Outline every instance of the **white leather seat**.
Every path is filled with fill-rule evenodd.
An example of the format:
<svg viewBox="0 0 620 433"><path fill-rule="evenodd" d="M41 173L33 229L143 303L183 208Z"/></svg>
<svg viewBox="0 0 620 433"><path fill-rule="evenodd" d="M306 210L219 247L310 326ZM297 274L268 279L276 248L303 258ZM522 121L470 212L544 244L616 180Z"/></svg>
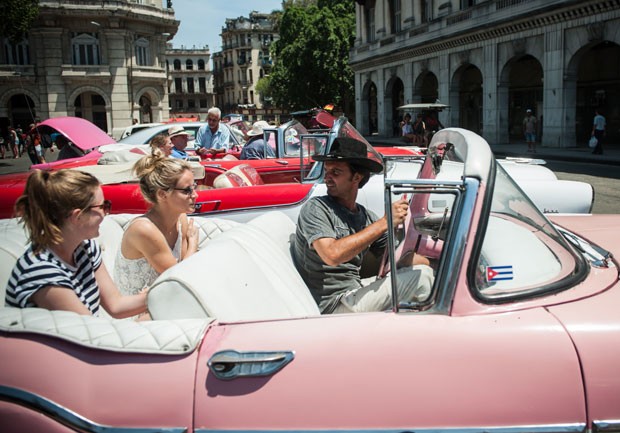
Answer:
<svg viewBox="0 0 620 433"><path fill-rule="evenodd" d="M148 309L154 319L200 318L211 317L226 321L233 321L318 316L320 312L307 287L294 266L290 250L290 242L295 233L295 224L283 212L275 211L266 213L245 224L241 224L227 231L211 241L205 248L162 274L154 283L148 293Z"/></svg>

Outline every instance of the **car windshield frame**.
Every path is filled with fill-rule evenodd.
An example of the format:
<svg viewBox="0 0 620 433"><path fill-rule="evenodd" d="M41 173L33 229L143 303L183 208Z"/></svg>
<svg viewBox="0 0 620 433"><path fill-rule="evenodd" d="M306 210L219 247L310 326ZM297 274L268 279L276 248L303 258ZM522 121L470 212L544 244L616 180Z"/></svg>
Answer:
<svg viewBox="0 0 620 433"><path fill-rule="evenodd" d="M587 277L589 266L586 260L533 203L495 160L487 143L481 138L458 128L450 128L440 132L432 141L416 180L393 178L393 164L386 158L385 198L386 212L389 228L389 268L393 269L403 253L411 249L429 256L435 271L435 281L429 298L406 304L397 299L393 288L393 310L449 312L460 281L458 275L464 275L470 295L482 304L500 304L535 299L572 288ZM486 267L485 256L489 250L501 265L509 266L513 274L504 283L497 279L491 284L481 285L481 267ZM410 194L410 219L401 227L392 227L391 204L394 200ZM512 230L512 239L537 250L527 250L521 254L514 253L520 246L502 243L502 230ZM542 258L558 263L553 271L538 273L528 272L527 264L533 269ZM397 285L396 273L391 273L392 287Z"/></svg>

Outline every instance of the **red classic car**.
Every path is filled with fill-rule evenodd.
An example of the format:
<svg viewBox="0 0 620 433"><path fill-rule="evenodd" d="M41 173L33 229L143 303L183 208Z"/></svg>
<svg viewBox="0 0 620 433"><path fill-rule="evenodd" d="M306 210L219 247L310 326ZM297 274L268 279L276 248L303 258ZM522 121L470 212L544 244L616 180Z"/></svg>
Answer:
<svg viewBox="0 0 620 433"><path fill-rule="evenodd" d="M416 303L406 303L394 296L391 311L359 314L321 315L291 259L290 242L296 224L282 212L267 212L247 223L196 217L205 233L217 234L202 245L199 252L163 273L149 289L148 304L154 321L144 322L80 316L67 312L32 309L0 308L0 417L3 431L252 432L332 431L351 432L400 432L553 433L612 432L620 430L620 377L617 365L620 357L619 272L611 253L620 254L620 217L616 215L543 215L497 161L483 139L468 131L450 127L435 134L425 161L387 158L384 198L408 195L411 215L402 228L391 227L388 257L379 265L381 275L408 249L430 256L435 276L431 292ZM14 219L0 221L0 265L10 267L26 243L23 231ZM110 215L103 221L101 237L109 267L128 215ZM396 167L410 164L418 174L415 179L403 179Z"/></svg>
<svg viewBox="0 0 620 433"><path fill-rule="evenodd" d="M328 151L329 139L339 132L366 142L359 132L349 124L346 118L332 119L330 130L309 134L306 128L296 120L265 130L265 142L274 147L275 157L259 160L199 160L195 173L199 187L196 213L225 214L242 209L244 220L267 208L279 207L293 214L299 210L299 206L312 195L323 194L321 162L314 165L311 155ZM42 122L43 131L62 133L88 153L82 157L33 166L44 169L73 168L91 172L104 183L104 195L112 202L112 213L145 212L147 205L142 198L131 169L136 159L149 151L146 145L116 143L94 125L82 119L65 117ZM591 185L580 182L558 180L552 172L544 166L503 159L501 163L539 207L546 212L563 213L581 213L590 211L594 195ZM12 217L14 203L23 190L28 173L0 175L0 218ZM365 187L362 202L380 214L383 212L383 176L373 176L369 185ZM375 149L368 145L368 151L378 156L404 155L414 158L422 157L423 153L416 147L379 147ZM157 133L150 128L128 136L134 140L138 136L150 137ZM407 178L415 178L417 170L400 173Z"/></svg>

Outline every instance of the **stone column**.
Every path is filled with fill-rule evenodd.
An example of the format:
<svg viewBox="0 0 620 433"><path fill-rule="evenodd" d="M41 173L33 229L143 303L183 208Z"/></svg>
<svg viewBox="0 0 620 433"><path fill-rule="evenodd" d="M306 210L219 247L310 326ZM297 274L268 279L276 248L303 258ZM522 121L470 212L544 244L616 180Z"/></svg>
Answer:
<svg viewBox="0 0 620 433"><path fill-rule="evenodd" d="M133 45L131 40L131 36L127 31L119 29L106 29L105 34L108 46L107 55L111 74L110 91L111 106L109 129L111 131L118 128L123 128L131 125L132 121L132 117L138 117L136 113L132 113L132 108L137 101L133 101L135 93L132 87L131 70L131 62L133 58Z"/></svg>
<svg viewBox="0 0 620 433"><path fill-rule="evenodd" d="M390 136L391 127L386 124L385 90L385 85L387 80L386 75L390 74L390 69L383 68L377 75L377 82L375 83L377 88L377 110L378 136Z"/></svg>
<svg viewBox="0 0 620 433"><path fill-rule="evenodd" d="M548 28L545 34L545 39L543 66L543 107L541 127L542 139L542 145L552 147L568 147L574 145L574 119L575 105L567 106L564 97L564 90L563 86L564 80L564 58L563 54L564 48L564 35L561 28ZM572 128L568 128L570 113L573 115ZM572 131L573 139L569 140L567 134Z"/></svg>
<svg viewBox="0 0 620 433"><path fill-rule="evenodd" d="M38 64L37 72L38 92L41 104L40 111L37 115L43 121L51 115L56 116L74 115L74 112L67 112L68 104L65 83L62 77L63 51L62 43L63 41L63 29L59 28L41 28L32 31L31 35L37 39L36 47L37 47L36 53L31 53L33 58Z"/></svg>
<svg viewBox="0 0 620 433"><path fill-rule="evenodd" d="M482 86L482 103L483 117L482 121L483 127L482 136L490 143L500 143L499 127L500 123L499 119L498 100L498 67L497 44L490 44L483 47L483 57L482 74L484 78Z"/></svg>

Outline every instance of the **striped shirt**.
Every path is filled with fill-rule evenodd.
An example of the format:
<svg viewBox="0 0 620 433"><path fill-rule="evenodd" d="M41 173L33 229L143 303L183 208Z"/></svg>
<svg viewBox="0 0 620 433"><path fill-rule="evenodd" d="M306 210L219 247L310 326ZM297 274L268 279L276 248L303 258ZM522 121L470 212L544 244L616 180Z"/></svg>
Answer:
<svg viewBox="0 0 620 433"><path fill-rule="evenodd" d="M101 250L98 244L93 240L87 240L82 242L74 252L75 267L64 262L51 250L45 249L35 254L30 246L17 262L12 271L6 290L6 302L8 306L21 308L36 307L30 298L38 290L49 286L64 287L74 291L79 299L90 311L94 316L98 313L100 301L99 289L95 277L95 272L101 264L102 260Z"/></svg>

